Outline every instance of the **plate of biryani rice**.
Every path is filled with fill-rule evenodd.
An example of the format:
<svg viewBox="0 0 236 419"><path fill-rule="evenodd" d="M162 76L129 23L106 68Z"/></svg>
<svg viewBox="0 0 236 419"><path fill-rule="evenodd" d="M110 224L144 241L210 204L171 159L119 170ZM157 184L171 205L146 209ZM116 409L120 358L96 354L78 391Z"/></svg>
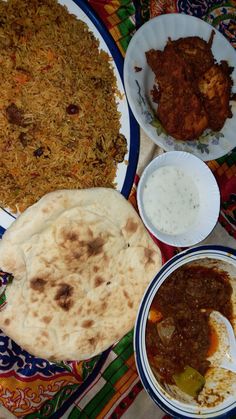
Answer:
<svg viewBox="0 0 236 419"><path fill-rule="evenodd" d="M0 145L1 161L0 182L1 186L0 205L0 225L3 230L9 226L17 215L36 202L46 193L61 189L81 189L95 187L110 187L118 190L127 198L133 183L139 152L139 130L127 103L123 85L123 59L114 41L107 30L86 2L80 1L33 0L29 2L22 0L0 0Z"/></svg>

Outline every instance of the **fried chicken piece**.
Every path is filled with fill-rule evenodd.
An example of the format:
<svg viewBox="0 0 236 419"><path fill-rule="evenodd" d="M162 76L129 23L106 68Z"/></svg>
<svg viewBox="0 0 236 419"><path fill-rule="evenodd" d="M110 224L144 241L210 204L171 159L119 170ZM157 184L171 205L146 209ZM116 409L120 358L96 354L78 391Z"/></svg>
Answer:
<svg viewBox="0 0 236 419"><path fill-rule="evenodd" d="M232 82L230 75L232 70L225 61L220 64L215 64L210 67L203 75L198 82L198 87L203 99L204 106L207 111L209 120L209 127L214 131L219 131L223 126L227 118L231 118L232 116L231 108L229 103L230 99L231 92Z"/></svg>
<svg viewBox="0 0 236 419"><path fill-rule="evenodd" d="M192 78L198 78L210 68L215 62L213 54L211 50L212 43L213 37L215 32L213 30L211 36L208 42L196 36L183 38L178 38L180 39L174 41L170 40L168 44L173 46L177 54L181 56L184 60L188 66L188 75Z"/></svg>
<svg viewBox="0 0 236 419"><path fill-rule="evenodd" d="M165 85L170 83L172 80L177 82L186 79L185 64L182 58L177 55L172 45L167 45L163 51L153 49L146 52L146 56L147 62L150 67L155 74L157 83L161 89L164 89Z"/></svg>
<svg viewBox="0 0 236 419"><path fill-rule="evenodd" d="M208 119L204 108L186 72L186 64L183 58L177 54L172 44L166 46L163 52L159 51L151 50L146 53L147 62L155 74L158 82L159 90L159 100L157 112L157 116L166 131L177 140L188 140L196 138L201 135L208 125Z"/></svg>
<svg viewBox="0 0 236 419"><path fill-rule="evenodd" d="M206 128L210 128L214 131L220 131L224 125L226 119L232 117L232 114L230 105L232 82L230 75L232 70L226 61L216 65L211 48L215 31L212 31L210 38L208 42L196 36L183 38L173 41L170 38L163 51L153 50L146 52L147 63L155 74L158 87L154 86L152 92L153 99L154 103L158 103L157 115L165 130L176 139L183 140L188 140L199 137Z"/></svg>
<svg viewBox="0 0 236 419"><path fill-rule="evenodd" d="M185 82L181 86L178 84L171 84L162 91L157 111L157 116L166 131L173 137L178 140L191 140L199 137L208 126L208 117L198 97L189 84Z"/></svg>

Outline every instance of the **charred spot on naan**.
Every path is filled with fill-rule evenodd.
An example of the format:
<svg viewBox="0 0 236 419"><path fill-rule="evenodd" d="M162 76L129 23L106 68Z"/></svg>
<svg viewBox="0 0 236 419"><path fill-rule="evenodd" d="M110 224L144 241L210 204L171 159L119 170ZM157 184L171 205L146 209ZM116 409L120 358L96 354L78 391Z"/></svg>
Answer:
<svg viewBox="0 0 236 419"><path fill-rule="evenodd" d="M31 296L31 298L30 302L33 303L37 303L38 301L38 299L34 297Z"/></svg>
<svg viewBox="0 0 236 419"><path fill-rule="evenodd" d="M104 278L100 276L96 276L94 280L94 288L96 288L102 285L105 281L105 280Z"/></svg>
<svg viewBox="0 0 236 419"><path fill-rule="evenodd" d="M84 314L85 316L89 316L92 314L93 314L99 318L102 318L108 306L107 300L108 300L111 295L112 294L108 292L102 296L100 295L99 301L95 302L91 308L85 308Z"/></svg>
<svg viewBox="0 0 236 419"><path fill-rule="evenodd" d="M66 231L65 236L65 241L68 241L66 240L73 242L78 241L79 239L78 234L74 233L76 232Z"/></svg>
<svg viewBox="0 0 236 419"><path fill-rule="evenodd" d="M67 225L59 228L58 233L58 243L61 247L66 248L72 244L70 243L73 243L79 241L79 237L78 232L76 232L79 231L79 226L77 226L77 230L75 231L75 227L72 232L72 227Z"/></svg>
<svg viewBox="0 0 236 419"><path fill-rule="evenodd" d="M81 324L82 327L85 328L89 328L93 326L94 325L94 321L90 319L86 319L88 320L84 320Z"/></svg>
<svg viewBox="0 0 236 419"><path fill-rule="evenodd" d="M92 230L89 227L86 232L85 238L81 238L76 230L72 231L68 229L70 227L66 226L66 227L60 229L59 236L59 246L63 247L63 249L67 249L69 251L64 256L67 262L70 263L72 259L79 260L93 256L101 255L104 251L104 246L109 239L109 237L104 237L100 236L94 237ZM76 227L79 232L80 227L79 225ZM81 230L83 231L83 226L81 226Z"/></svg>
<svg viewBox="0 0 236 419"><path fill-rule="evenodd" d="M145 264L145 265L148 264L155 264L155 259L152 257L155 257L155 253L154 250L148 248L144 248L144 254L146 259Z"/></svg>
<svg viewBox="0 0 236 419"><path fill-rule="evenodd" d="M132 234L136 232L138 228L138 223L131 218L128 218L128 219L124 228L125 229L127 233L131 233Z"/></svg>
<svg viewBox="0 0 236 419"><path fill-rule="evenodd" d="M93 231L88 227L87 231L88 237L92 237L91 238L95 235L93 235Z"/></svg>
<svg viewBox="0 0 236 419"><path fill-rule="evenodd" d="M56 256L52 257L51 257L47 255L48 256L41 256L41 259L44 264L46 268L50 268L52 265L57 263L58 262L58 258Z"/></svg>
<svg viewBox="0 0 236 419"><path fill-rule="evenodd" d="M59 283L59 287L56 294L54 298L59 307L66 311L69 311L72 306L73 306L74 302L72 298L71 298L74 292L74 288L70 285L65 283L61 283L60 285Z"/></svg>
<svg viewBox="0 0 236 419"><path fill-rule="evenodd" d="M68 339L70 335L67 333L62 336L62 340L64 341Z"/></svg>
<svg viewBox="0 0 236 419"><path fill-rule="evenodd" d="M94 347L96 343L96 339L92 337L93 338L89 338L88 341L90 344L90 345Z"/></svg>
<svg viewBox="0 0 236 419"><path fill-rule="evenodd" d="M38 344L43 346L46 345L47 345L49 338L46 337L41 335L38 339L38 343L37 341Z"/></svg>
<svg viewBox="0 0 236 419"><path fill-rule="evenodd" d="M45 324L48 324L52 321L52 317L50 316L44 316L43 315L42 320Z"/></svg>
<svg viewBox="0 0 236 419"><path fill-rule="evenodd" d="M83 226L77 225L76 228L79 231L73 230L75 231L71 231L71 227L67 226L61 229L59 235L60 233L60 246L67 248L71 248L75 243L81 248L87 248L87 252L89 256L92 255L100 254L102 252L104 244L105 244L105 239L99 236L95 238L92 231L89 227L86 232L86 236L87 240L83 239L80 238L79 234L80 226L82 231L83 231Z"/></svg>
<svg viewBox="0 0 236 419"><path fill-rule="evenodd" d="M105 241L102 237L98 237L88 242L87 243L87 249L88 257L101 254L102 252L103 254L103 249L105 242Z"/></svg>
<svg viewBox="0 0 236 419"><path fill-rule="evenodd" d="M43 207L41 211L42 211L42 213L46 214L50 212L50 209L47 207Z"/></svg>
<svg viewBox="0 0 236 419"><path fill-rule="evenodd" d="M38 277L31 279L30 283L30 287L35 291L40 292L38 293L43 293L45 289L47 282L45 279Z"/></svg>
<svg viewBox="0 0 236 419"><path fill-rule="evenodd" d="M106 301L103 301L101 305L101 311L104 312L105 312L106 309L108 305Z"/></svg>
<svg viewBox="0 0 236 419"><path fill-rule="evenodd" d="M123 290L123 294L126 300L127 300L127 304L129 308L132 308L133 307L133 303L132 300L131 300L129 295L126 290Z"/></svg>
<svg viewBox="0 0 236 419"><path fill-rule="evenodd" d="M4 325L7 326L9 326L11 322L10 319L6 318L4 321Z"/></svg>

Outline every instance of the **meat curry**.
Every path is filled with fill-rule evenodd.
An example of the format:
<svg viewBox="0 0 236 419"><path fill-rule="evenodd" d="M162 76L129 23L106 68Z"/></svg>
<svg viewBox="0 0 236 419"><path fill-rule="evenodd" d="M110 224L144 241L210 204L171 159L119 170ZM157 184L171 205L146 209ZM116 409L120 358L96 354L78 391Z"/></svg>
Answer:
<svg viewBox="0 0 236 419"><path fill-rule="evenodd" d="M210 311L215 309L232 321L232 305L231 301L232 289L227 273L213 268L198 266L189 266L185 265L173 272L167 280L162 284L153 300L149 314L146 331L146 348L149 361L155 375L164 382L170 384L175 384L188 394L196 396L204 384L204 376L210 365L208 357L217 347L217 337L209 322Z"/></svg>

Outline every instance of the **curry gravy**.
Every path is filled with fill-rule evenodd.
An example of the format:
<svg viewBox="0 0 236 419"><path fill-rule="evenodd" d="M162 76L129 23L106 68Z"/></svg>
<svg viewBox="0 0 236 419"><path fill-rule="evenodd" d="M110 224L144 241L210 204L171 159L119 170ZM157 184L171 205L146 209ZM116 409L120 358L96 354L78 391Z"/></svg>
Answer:
<svg viewBox="0 0 236 419"><path fill-rule="evenodd" d="M207 359L217 347L217 339L211 328L209 320L209 315L211 310L217 310L232 322L232 304L231 300L232 292L232 288L227 273L214 268L211 268L196 265L192 266L182 266L170 275L170 277L162 284L153 300L150 311L155 311L158 315L157 323L150 318L147 323L146 336L146 345L148 358L151 366L155 369L165 382L169 383L173 383L173 374L182 372L186 366L190 366L204 376L210 365L210 361ZM165 342L158 330L162 322L166 322L165 327Z"/></svg>

